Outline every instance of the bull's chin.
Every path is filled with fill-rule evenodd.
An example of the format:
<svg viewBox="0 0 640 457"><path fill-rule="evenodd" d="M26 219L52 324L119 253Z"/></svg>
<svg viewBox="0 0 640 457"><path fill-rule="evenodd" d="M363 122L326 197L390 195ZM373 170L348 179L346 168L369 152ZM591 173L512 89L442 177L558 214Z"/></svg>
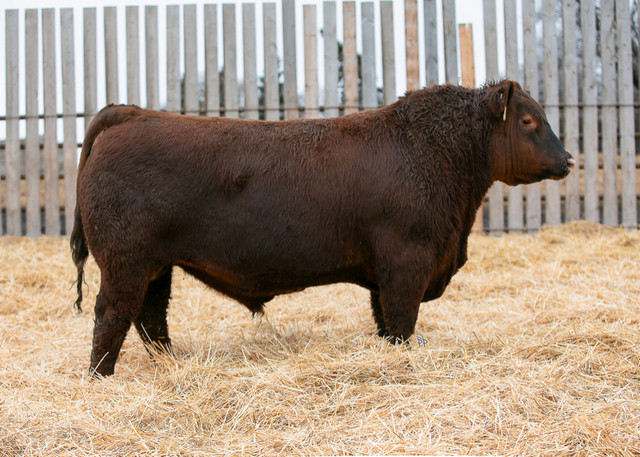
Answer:
<svg viewBox="0 0 640 457"><path fill-rule="evenodd" d="M505 184L513 186L530 184L542 181L546 179L557 180L563 179L570 173L570 169L568 167L558 172L551 172L551 171L539 174L533 175L528 175L514 176L501 180Z"/></svg>

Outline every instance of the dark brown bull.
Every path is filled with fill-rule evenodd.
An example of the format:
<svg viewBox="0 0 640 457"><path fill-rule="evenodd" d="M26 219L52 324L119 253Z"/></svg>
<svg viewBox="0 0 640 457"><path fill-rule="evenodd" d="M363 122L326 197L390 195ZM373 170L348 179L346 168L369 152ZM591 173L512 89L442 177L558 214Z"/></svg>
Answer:
<svg viewBox="0 0 640 457"><path fill-rule="evenodd" d="M549 126L542 108L515 83L505 80L476 90L447 85L410 92L392 105L339 118L274 122L181 116L144 110L133 106L108 106L99 113L87 131L79 166L75 225L71 238L73 258L78 270L78 308L82 299L83 266L90 250L101 270L101 284L96 303L91 369L92 375L111 375L128 328L133 323L148 349L171 350L166 318L173 266L177 266L258 314L273 296L327 283L351 282L369 289L378 334L395 342L409 339L414 330L420 303L441 296L452 276L466 261L467 239L477 211L489 187L496 179L511 185L566 177L574 163Z"/></svg>

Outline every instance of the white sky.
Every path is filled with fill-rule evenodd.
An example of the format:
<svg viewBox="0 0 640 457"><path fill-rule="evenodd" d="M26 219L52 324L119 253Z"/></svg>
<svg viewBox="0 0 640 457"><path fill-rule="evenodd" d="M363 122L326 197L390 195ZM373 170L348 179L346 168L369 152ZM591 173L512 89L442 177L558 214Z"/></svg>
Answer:
<svg viewBox="0 0 640 457"><path fill-rule="evenodd" d="M218 44L222 45L222 21L221 2L196 0L181 2L166 0L111 0L107 4L93 0L22 0L18 2L10 0L0 0L0 28L5 29L5 9L19 9L20 35L19 65L20 77L20 112L24 113L24 10L30 8L74 8L74 28L76 63L75 69L77 86L76 103L78 111L83 111L84 103L83 97L82 38L83 7L93 6L97 7L98 81L98 108L106 103L104 57L103 9L105 5L118 7L118 45L120 102L126 102L125 5L139 5L140 47L140 78L143 89L145 76L144 61L144 5L158 5L159 43L166 41L164 34L166 5L196 4L198 9L198 49L200 54L198 65L199 72L204 73L204 56L202 51L204 42L202 5L206 3L218 3ZM481 84L485 78L482 0L456 0L457 23L473 23L474 34L476 83ZM406 90L406 81L399 75L404 75L405 56L404 17L404 0L394 0L394 16L396 76L396 91L399 96ZM304 72L302 4L316 4L319 30L323 22L322 0L296 0L297 6L296 34L297 38L298 91L302 94L304 90ZM261 5L266 0L224 0L224 3L256 3L256 30L258 58L258 75L262 74L263 62L261 41L262 31ZM166 55L161 49L159 54L160 94L161 106L166 100ZM419 37L421 68L424 68L423 2L418 0ZM0 115L6 115L5 99L6 95L5 72L0 70ZM56 66L58 85L57 104L60 113L62 109L60 52L57 52ZM281 1L275 0L277 5L278 37L278 52L282 53L282 34L280 22L282 16ZM337 27L338 39L342 42L342 0L337 0ZM440 61L443 62L442 25L442 9L439 1L438 14ZM242 47L241 5L236 9L237 25L237 46ZM322 85L323 57L322 39L318 38L319 71L318 80ZM0 35L0 68L5 68L5 34ZM503 30L502 13L503 7L502 0L496 6L498 31ZM381 55L377 54L376 61L378 68L378 85L382 84ZM502 42L498 39L499 47L498 52L500 69L504 67ZM242 77L242 53L238 51L238 76ZM379 12L379 0L375 0L376 25L380 23ZM140 90L141 104L146 105L146 91ZM4 138L4 123L0 123L0 138ZM221 48L218 54L221 68L223 55ZM440 68L440 80L444 82L444 69ZM60 27L58 10L56 16L56 28ZM421 73L421 85L425 85L425 76ZM39 103L42 107L42 93L40 89ZM361 0L357 0L357 10L359 13ZM60 38L58 29L56 37L58 46ZM38 82L42 85L41 69ZM360 37L360 23L356 35ZM39 60L43 56L40 49Z"/></svg>

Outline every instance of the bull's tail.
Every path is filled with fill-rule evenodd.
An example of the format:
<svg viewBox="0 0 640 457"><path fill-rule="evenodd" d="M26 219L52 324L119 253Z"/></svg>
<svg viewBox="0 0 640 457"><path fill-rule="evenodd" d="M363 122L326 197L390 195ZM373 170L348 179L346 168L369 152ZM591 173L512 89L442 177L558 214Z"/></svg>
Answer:
<svg viewBox="0 0 640 457"><path fill-rule="evenodd" d="M93 144L97 137L105 130L110 127L124 122L140 112L140 108L134 106L114 105L109 105L101 110L95 117L89 126L86 133L82 148L80 160L78 168L76 192L76 206L74 216L74 224L70 239L70 243L73 261L77 269L77 299L74 305L78 312L82 311L81 305L83 298L82 287L84 276L84 266L89 254L89 252L84 233L80 208L81 204L80 186L80 182L82 178L82 172L91 152Z"/></svg>

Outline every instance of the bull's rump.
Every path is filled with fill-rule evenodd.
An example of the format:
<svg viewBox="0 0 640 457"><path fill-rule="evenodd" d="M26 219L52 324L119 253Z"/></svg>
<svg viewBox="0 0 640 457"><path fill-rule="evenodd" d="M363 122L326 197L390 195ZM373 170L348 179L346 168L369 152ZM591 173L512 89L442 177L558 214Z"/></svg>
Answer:
<svg viewBox="0 0 640 457"><path fill-rule="evenodd" d="M152 114L108 128L97 139L79 180L79 201L88 244L98 264L112 262L114 255L155 271L173 263L199 269L221 281L235 283L253 294L276 294L311 285L340 281L367 283L372 282L371 233L373 220L383 221L390 210L384 207L385 181L380 179L381 170L389 164L375 165L380 152L369 148L366 142L355 141L331 121L288 123L268 123Z"/></svg>

